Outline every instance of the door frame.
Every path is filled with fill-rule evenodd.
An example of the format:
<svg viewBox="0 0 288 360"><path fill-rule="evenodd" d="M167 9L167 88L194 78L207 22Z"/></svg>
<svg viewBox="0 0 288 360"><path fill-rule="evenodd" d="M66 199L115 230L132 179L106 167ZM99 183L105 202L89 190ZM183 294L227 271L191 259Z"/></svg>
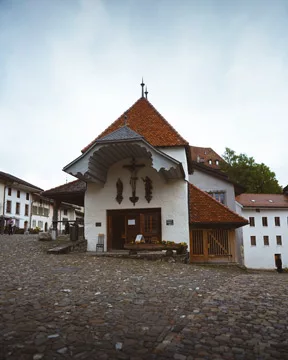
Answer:
<svg viewBox="0 0 288 360"><path fill-rule="evenodd" d="M107 226L107 249L108 251L112 249L112 242L113 232L112 217L115 216L119 215L124 216L125 220L125 237L127 237L127 218L128 216L132 216L136 214L140 216L141 219L141 214L154 213L160 214L159 215L159 222L158 226L159 228L158 235L160 239L158 240L162 240L162 221L161 208L141 208L137 209L129 208L131 209L110 210L106 210ZM144 234L143 233L145 239L145 232ZM141 223L140 226L141 228Z"/></svg>

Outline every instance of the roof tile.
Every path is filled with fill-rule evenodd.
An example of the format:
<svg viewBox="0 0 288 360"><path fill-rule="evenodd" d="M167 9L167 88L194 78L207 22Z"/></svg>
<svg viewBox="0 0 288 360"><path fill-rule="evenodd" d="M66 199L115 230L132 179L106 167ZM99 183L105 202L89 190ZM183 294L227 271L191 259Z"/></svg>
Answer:
<svg viewBox="0 0 288 360"><path fill-rule="evenodd" d="M141 135L153 146L165 147L176 146L188 146L188 142L183 138L179 134L165 119L154 107L147 99L143 97L139 99L125 112L103 132L87 146L81 152L86 152L95 142L95 141L124 126L125 120L124 116L127 115L126 122L130 129Z"/></svg>
<svg viewBox="0 0 288 360"><path fill-rule="evenodd" d="M211 196L205 192L201 190L194 185L189 183L189 198L190 224L230 224L234 224L243 225L248 224L248 221L224 205L219 202Z"/></svg>

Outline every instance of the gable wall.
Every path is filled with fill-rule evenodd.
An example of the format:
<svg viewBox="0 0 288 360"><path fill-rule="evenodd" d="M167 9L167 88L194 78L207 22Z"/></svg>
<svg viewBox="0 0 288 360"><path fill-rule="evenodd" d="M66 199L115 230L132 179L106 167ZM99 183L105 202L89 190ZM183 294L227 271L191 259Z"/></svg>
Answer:
<svg viewBox="0 0 288 360"><path fill-rule="evenodd" d="M224 191L226 195L226 204L224 204L232 210L235 211L236 208L235 203L235 197L234 188L233 184L231 184L218 178L195 169L193 173L189 175L189 182L193 184L199 188L204 191Z"/></svg>
<svg viewBox="0 0 288 360"><path fill-rule="evenodd" d="M136 159L137 164L146 164L146 167L140 169L137 175L139 180L137 182L136 195L140 198L134 207L129 198L132 194L131 187L129 183L131 174L129 170L123 168L123 165L129 164L132 159L127 159L114 164L109 170L106 184L102 187L94 183L87 183L87 189L85 195L85 236L88 241L88 251L95 251L97 241L99 232L105 234L105 243L107 239L107 225L106 210L150 208L161 208L162 228L162 239L164 240L189 243L188 208L188 190L187 183L183 180L175 180L167 182L150 166L148 159ZM145 198L145 194L144 183L142 177L149 176L153 183L152 199L149 204ZM115 199L117 194L116 184L119 177L123 183L123 201L119 205ZM168 226L165 224L167 219L174 219L174 226ZM95 227L95 222L101 222L101 227Z"/></svg>

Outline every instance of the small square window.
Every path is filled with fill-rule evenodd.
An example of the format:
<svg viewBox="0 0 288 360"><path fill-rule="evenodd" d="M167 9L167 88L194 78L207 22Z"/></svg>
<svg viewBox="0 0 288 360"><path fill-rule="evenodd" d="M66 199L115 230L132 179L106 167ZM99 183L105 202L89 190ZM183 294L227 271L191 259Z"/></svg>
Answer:
<svg viewBox="0 0 288 360"><path fill-rule="evenodd" d="M274 218L275 222L275 226L280 226L280 217L276 217Z"/></svg>
<svg viewBox="0 0 288 360"><path fill-rule="evenodd" d="M17 198L20 198L20 190L17 190Z"/></svg>
<svg viewBox="0 0 288 360"><path fill-rule="evenodd" d="M264 246L269 246L269 236L263 236Z"/></svg>
<svg viewBox="0 0 288 360"><path fill-rule="evenodd" d="M11 196L12 192L12 190L10 186L8 189L8 196Z"/></svg>
<svg viewBox="0 0 288 360"><path fill-rule="evenodd" d="M268 221L267 217L262 217L262 225L266 227L267 225L268 227Z"/></svg>
<svg viewBox="0 0 288 360"><path fill-rule="evenodd" d="M277 235L276 238L276 243L278 246L282 246L282 239L281 235Z"/></svg>
<svg viewBox="0 0 288 360"><path fill-rule="evenodd" d="M249 223L251 227L255 227L255 218L253 217L249 217Z"/></svg>
<svg viewBox="0 0 288 360"><path fill-rule="evenodd" d="M250 237L251 245L252 246L256 246L256 236L252 236Z"/></svg>

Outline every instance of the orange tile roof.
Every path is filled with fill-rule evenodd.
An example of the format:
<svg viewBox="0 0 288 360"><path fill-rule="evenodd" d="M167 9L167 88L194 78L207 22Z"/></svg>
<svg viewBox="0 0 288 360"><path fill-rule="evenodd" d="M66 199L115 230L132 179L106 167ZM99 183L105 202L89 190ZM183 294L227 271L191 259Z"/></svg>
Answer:
<svg viewBox="0 0 288 360"><path fill-rule="evenodd" d="M283 194L258 194L244 193L236 197L236 201L238 202L245 207L251 207L255 208L259 207L276 208L288 208L288 196Z"/></svg>
<svg viewBox="0 0 288 360"><path fill-rule="evenodd" d="M231 225L231 227L237 227L242 226L248 224L247 220L216 200L211 196L205 192L201 190L194 185L189 183L189 214L190 224L195 225Z"/></svg>
<svg viewBox="0 0 288 360"><path fill-rule="evenodd" d="M125 123L124 115L127 114L127 125L133 130L144 137L152 146L160 147L181 146L189 146L188 142L183 138L180 135L154 107L145 97L141 97L125 112L103 132L87 146L81 151L83 152L87 151L95 142L98 139L109 134L114 131L122 127Z"/></svg>
<svg viewBox="0 0 288 360"><path fill-rule="evenodd" d="M216 164L216 159L220 162L225 160L215 152L212 148L198 147L194 146L190 146L191 155L192 161L194 161L215 169L219 169L219 165ZM212 160L212 164L209 164L209 160Z"/></svg>

